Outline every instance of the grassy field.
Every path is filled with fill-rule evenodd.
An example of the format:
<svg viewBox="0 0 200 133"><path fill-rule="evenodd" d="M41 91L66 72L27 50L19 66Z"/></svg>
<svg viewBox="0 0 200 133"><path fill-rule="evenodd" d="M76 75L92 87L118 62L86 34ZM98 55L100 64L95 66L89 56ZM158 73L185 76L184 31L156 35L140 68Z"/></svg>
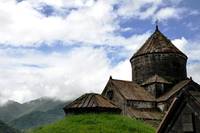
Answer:
<svg viewBox="0 0 200 133"><path fill-rule="evenodd" d="M34 129L28 133L155 133L155 129L152 127L140 121L134 120L120 115L102 114L84 114L82 115L74 115L68 116L62 120L59 121L55 123L41 127Z"/></svg>

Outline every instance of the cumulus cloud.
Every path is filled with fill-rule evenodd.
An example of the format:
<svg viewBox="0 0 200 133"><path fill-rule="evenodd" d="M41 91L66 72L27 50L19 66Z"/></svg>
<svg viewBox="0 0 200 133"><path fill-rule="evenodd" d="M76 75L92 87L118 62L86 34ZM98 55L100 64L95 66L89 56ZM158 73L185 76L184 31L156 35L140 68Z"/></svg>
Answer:
<svg viewBox="0 0 200 133"><path fill-rule="evenodd" d="M174 44L188 56L187 67L187 71L188 77L192 77L195 82L200 83L200 73L199 75L200 62L199 55L200 51L200 47L199 46L200 42L197 38L197 40L188 40L183 37L180 37L182 38L172 40L173 45Z"/></svg>
<svg viewBox="0 0 200 133"><path fill-rule="evenodd" d="M87 47L79 47L81 48L76 48L69 52L65 53L53 53L46 55L35 50L27 50L24 54L19 57L8 55L3 52L15 53L15 50L11 49L7 49L1 52L1 56L0 60L0 73L1 71L0 80L1 88L0 97L0 101L4 102L9 99L15 100L19 102L29 101L29 100L43 96L60 98L58 99L70 100L84 93L89 92L96 92L101 93L110 75L113 75L113 78L128 79L131 71L126 69L128 65L128 61L121 62L115 66L112 66L108 57L103 49L99 49Z"/></svg>
<svg viewBox="0 0 200 133"><path fill-rule="evenodd" d="M195 82L200 83L200 73L199 75L200 67L200 62L195 63L191 64L192 63L188 64L188 68L187 66L188 70L187 68L188 72L188 77L192 77L192 78Z"/></svg>
<svg viewBox="0 0 200 133"><path fill-rule="evenodd" d="M127 59L127 60L119 62L118 65L117 65L112 69L111 74L113 78L118 79L129 80L129 82L132 78L132 73L130 61Z"/></svg>
<svg viewBox="0 0 200 133"><path fill-rule="evenodd" d="M182 15L185 11L186 10L182 8L170 7L166 7L161 9L155 14L154 19L154 20L158 19L157 20L161 21L174 18L180 19Z"/></svg>
<svg viewBox="0 0 200 133"><path fill-rule="evenodd" d="M129 17L138 17L142 19L144 19L152 16L162 2L162 0L133 0L135 1L131 0L126 0L128 1L121 1L121 4L120 4L118 12L120 16Z"/></svg>
<svg viewBox="0 0 200 133"><path fill-rule="evenodd" d="M47 42L49 43L55 40L59 40L69 42L65 44L76 42L82 42L82 44L101 44L116 45L111 41L116 39L116 31L122 30L122 27L120 27L119 20L120 16L125 17L135 17L141 19L145 19L150 18L155 19L155 13L157 18L161 20L172 18L178 18L181 11L177 8L173 7L161 8L159 7L163 4L163 0L135 0L119 1L107 0L109 1L101 0L76 0L72 1L60 0L26 0L19 2L14 1L16 0L9 0L5 2L0 0L0 22L1 26L0 35L0 41L1 45L28 46L37 46L43 42ZM50 6L52 11L55 12L53 15L47 16L42 11L44 6ZM127 40L123 36L119 36L122 40ZM61 15L56 13L59 12L66 15ZM116 4L118 8L113 8ZM123 41L122 41L121 45L124 45Z"/></svg>
<svg viewBox="0 0 200 133"><path fill-rule="evenodd" d="M45 41L61 40L69 42L72 41L82 42L89 43L93 42L94 43L99 43L104 41L109 33L114 31L116 29L114 21L115 16L112 12L112 6L103 1L96 2L93 6L80 8L76 10L72 10L68 15L64 17L58 16L51 16L47 17L34 8L34 5L40 3L30 4L33 2L27 1L23 1L18 3L13 0L9 1L4 3L0 1L0 8L1 12L0 14L0 18L3 28L0 32L0 42L4 44L17 45L17 46L22 45L28 46ZM48 5L49 2L46 1Z"/></svg>
<svg viewBox="0 0 200 133"><path fill-rule="evenodd" d="M179 49L184 52L186 52L186 46L188 43L188 41L183 37L180 38L172 40L172 43Z"/></svg>

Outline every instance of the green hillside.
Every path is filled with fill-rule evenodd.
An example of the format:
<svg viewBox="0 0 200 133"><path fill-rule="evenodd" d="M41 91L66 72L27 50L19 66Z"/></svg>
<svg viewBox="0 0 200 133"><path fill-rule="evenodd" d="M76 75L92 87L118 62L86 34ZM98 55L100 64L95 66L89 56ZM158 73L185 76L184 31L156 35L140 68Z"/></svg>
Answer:
<svg viewBox="0 0 200 133"><path fill-rule="evenodd" d="M29 132L30 133L154 133L155 129L152 127L139 121L131 119L130 118L119 115L103 114L86 114L82 115L74 115L68 116L62 120L59 121L53 124L52 124L37 128Z"/></svg>

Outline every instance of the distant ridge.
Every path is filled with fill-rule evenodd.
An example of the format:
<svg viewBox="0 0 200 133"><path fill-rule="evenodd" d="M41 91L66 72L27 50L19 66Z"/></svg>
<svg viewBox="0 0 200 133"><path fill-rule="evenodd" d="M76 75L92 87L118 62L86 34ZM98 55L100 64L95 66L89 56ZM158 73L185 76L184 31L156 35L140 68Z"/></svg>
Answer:
<svg viewBox="0 0 200 133"><path fill-rule="evenodd" d="M44 97L46 98L41 98L37 99L21 104L17 102L13 101L9 101L5 104L2 106L0 106L0 120L9 125L18 129L26 129L34 127L45 124L51 123L64 117L64 112L62 108L69 102L67 101L62 101L51 98L48 98Z"/></svg>
<svg viewBox="0 0 200 133"><path fill-rule="evenodd" d="M1 121L0 122L0 133L20 133L18 130L11 127Z"/></svg>
<svg viewBox="0 0 200 133"><path fill-rule="evenodd" d="M9 126L10 125L16 128L21 130L32 128L39 126L45 125L51 123L52 123L65 117L64 112L62 108L63 108L66 103L67 102L63 103L62 103L52 109L51 109L47 111L35 111L31 112L9 122Z"/></svg>
<svg viewBox="0 0 200 133"><path fill-rule="evenodd" d="M4 122L9 122L26 114L28 114L34 111L47 111L54 108L55 107L62 103L66 103L65 102L58 100L56 100L52 98L40 98L22 104L15 101L10 100L5 104L1 106L0 107L0 120L2 120Z"/></svg>

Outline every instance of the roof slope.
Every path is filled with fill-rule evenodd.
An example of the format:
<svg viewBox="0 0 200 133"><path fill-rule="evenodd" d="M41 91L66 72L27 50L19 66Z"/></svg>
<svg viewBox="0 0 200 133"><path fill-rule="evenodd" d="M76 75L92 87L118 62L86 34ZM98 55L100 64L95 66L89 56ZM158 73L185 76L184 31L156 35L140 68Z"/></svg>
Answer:
<svg viewBox="0 0 200 133"><path fill-rule="evenodd" d="M190 89L183 89L180 94L175 98L169 108L167 113L165 115L157 130L157 133L161 133L169 131L171 127L172 127L186 105L186 103L190 104L190 109L196 113L196 115L200 116L200 111L199 113L200 108L200 104L199 100L200 98L200 94L199 90L193 91L188 90ZM192 106L191 104L191 100L195 102L194 103ZM189 98L190 98L190 103L186 100Z"/></svg>
<svg viewBox="0 0 200 133"><path fill-rule="evenodd" d="M187 56L183 53L175 46L173 45L171 41L160 32L158 28L156 28L155 32L151 35L139 50L135 53L131 59L137 56L144 55L144 54L159 53L175 53L180 54L187 58Z"/></svg>
<svg viewBox="0 0 200 133"><path fill-rule="evenodd" d="M73 109L74 108L93 108L97 107L108 108L119 108L116 105L106 98L98 94L94 93L89 93L85 94L80 97L65 107L65 109L69 108Z"/></svg>
<svg viewBox="0 0 200 133"><path fill-rule="evenodd" d="M171 84L171 82L170 82L156 74L155 75L146 80L142 85L145 85L153 83L160 83Z"/></svg>
<svg viewBox="0 0 200 133"><path fill-rule="evenodd" d="M118 93L127 100L131 100L146 101L155 101L160 102L165 101L174 96L179 92L186 87L191 83L193 83L193 81L192 79L188 79L181 81L173 86L171 89L162 95L160 97L156 98L153 96L147 91L146 91L144 87L142 87L133 81L127 81L114 79L110 78L102 94L104 94L107 88L109 88L116 89Z"/></svg>
<svg viewBox="0 0 200 133"><path fill-rule="evenodd" d="M127 107L127 112L128 116L133 117L137 119L150 120L162 120L163 114L163 113L157 110L141 110L135 109L132 107Z"/></svg>
<svg viewBox="0 0 200 133"><path fill-rule="evenodd" d="M156 100L158 101L164 101L168 100L168 99L176 94L180 91L192 81L191 79L188 79L181 81L172 87L169 91L165 93Z"/></svg>
<svg viewBox="0 0 200 133"><path fill-rule="evenodd" d="M117 89L117 90L125 99L129 100L133 100L150 101L155 101L154 97L149 93L142 87L133 81L130 81L118 80L110 78L109 82L108 80L108 85L110 82L110 85L111 83L113 88Z"/></svg>

